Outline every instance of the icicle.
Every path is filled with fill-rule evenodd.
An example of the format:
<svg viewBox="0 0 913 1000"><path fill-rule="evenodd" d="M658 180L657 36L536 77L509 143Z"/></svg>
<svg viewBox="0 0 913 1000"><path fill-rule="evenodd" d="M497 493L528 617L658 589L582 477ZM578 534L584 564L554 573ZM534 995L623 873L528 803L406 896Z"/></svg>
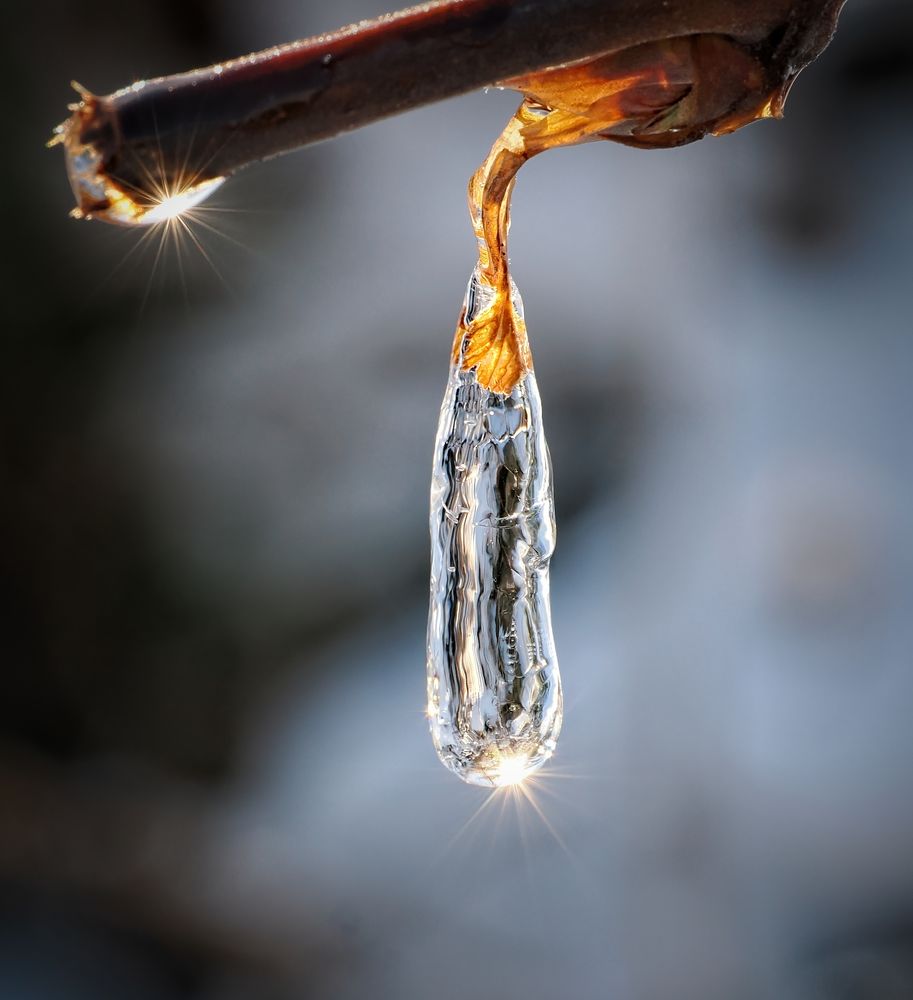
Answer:
<svg viewBox="0 0 913 1000"><path fill-rule="evenodd" d="M562 720L562 692L550 621L549 562L554 547L555 531L551 465L543 431L539 393L531 366L508 393L493 391L480 384L475 369L464 369L465 338L452 365L436 438L431 498L432 577L427 647L428 714L435 747L443 763L467 782L490 786L512 785L543 764L554 751ZM468 288L463 324L466 328L492 305L493 292L475 271ZM522 302L512 286L513 309L522 326Z"/></svg>

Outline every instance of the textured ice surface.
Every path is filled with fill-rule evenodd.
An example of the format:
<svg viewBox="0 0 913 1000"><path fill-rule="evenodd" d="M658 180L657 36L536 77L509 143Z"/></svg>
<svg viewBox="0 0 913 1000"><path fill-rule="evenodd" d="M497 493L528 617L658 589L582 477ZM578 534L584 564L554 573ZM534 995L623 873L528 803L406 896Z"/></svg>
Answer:
<svg viewBox="0 0 913 1000"><path fill-rule="evenodd" d="M443 763L469 783L492 786L515 783L547 760L554 751L562 720L561 686L551 627L549 597L549 561L554 548L555 530L551 467L542 425L540 401L534 373L528 372L508 395L481 388L473 372L460 370L459 360L451 369L436 439L431 496L432 576L427 648L428 712L434 744ZM479 299L474 278L466 303L469 314Z"/></svg>

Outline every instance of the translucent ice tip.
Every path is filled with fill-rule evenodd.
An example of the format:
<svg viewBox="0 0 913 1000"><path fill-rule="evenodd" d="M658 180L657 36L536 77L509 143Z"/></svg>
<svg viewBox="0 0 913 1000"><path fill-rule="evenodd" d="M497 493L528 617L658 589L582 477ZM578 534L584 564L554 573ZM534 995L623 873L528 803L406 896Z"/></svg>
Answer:
<svg viewBox="0 0 913 1000"><path fill-rule="evenodd" d="M71 156L68 149L67 163L71 184L79 206L71 213L77 218L96 219L123 226L150 226L172 221L188 213L212 195L224 182L224 178L209 179L198 183L189 183L169 189L163 188L145 193L129 193L103 173L98 156L85 146L81 152Z"/></svg>
<svg viewBox="0 0 913 1000"><path fill-rule="evenodd" d="M159 201L155 202L135 220L136 224L143 225L151 225L175 219L191 210L203 202L224 183L224 178L216 178L185 188L181 191L168 195L163 195Z"/></svg>

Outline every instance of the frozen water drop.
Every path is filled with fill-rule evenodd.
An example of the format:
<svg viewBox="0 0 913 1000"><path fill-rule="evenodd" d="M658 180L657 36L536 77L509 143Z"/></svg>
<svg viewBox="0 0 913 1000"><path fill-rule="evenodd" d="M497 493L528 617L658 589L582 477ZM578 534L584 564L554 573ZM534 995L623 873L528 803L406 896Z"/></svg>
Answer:
<svg viewBox="0 0 913 1000"><path fill-rule="evenodd" d="M529 369L509 393L494 392L479 384L474 370L464 370L458 358L451 368L436 439L431 496L432 577L427 646L428 715L435 748L443 763L468 783L492 787L517 784L553 754L562 722L562 692L550 621L549 562L554 547L555 531L551 465L543 430L540 400L534 373ZM466 315L472 318L490 299L475 274L467 294Z"/></svg>

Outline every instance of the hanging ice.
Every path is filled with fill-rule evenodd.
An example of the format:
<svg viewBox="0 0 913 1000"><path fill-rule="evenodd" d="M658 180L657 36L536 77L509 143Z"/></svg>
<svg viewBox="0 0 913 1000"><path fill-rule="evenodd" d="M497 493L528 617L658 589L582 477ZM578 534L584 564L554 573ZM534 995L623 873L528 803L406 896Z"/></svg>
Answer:
<svg viewBox="0 0 913 1000"><path fill-rule="evenodd" d="M543 764L553 753L562 722L562 692L550 621L549 568L555 537L551 465L543 431L539 393L531 366L508 394L489 390L478 383L475 369L464 370L460 352L451 367L436 440L431 496L432 579L427 646L428 715L435 747L442 762L467 782L491 787L515 783ZM468 289L464 322L467 327L491 302L491 294L475 273ZM522 318L522 306L514 287L513 307Z"/></svg>

